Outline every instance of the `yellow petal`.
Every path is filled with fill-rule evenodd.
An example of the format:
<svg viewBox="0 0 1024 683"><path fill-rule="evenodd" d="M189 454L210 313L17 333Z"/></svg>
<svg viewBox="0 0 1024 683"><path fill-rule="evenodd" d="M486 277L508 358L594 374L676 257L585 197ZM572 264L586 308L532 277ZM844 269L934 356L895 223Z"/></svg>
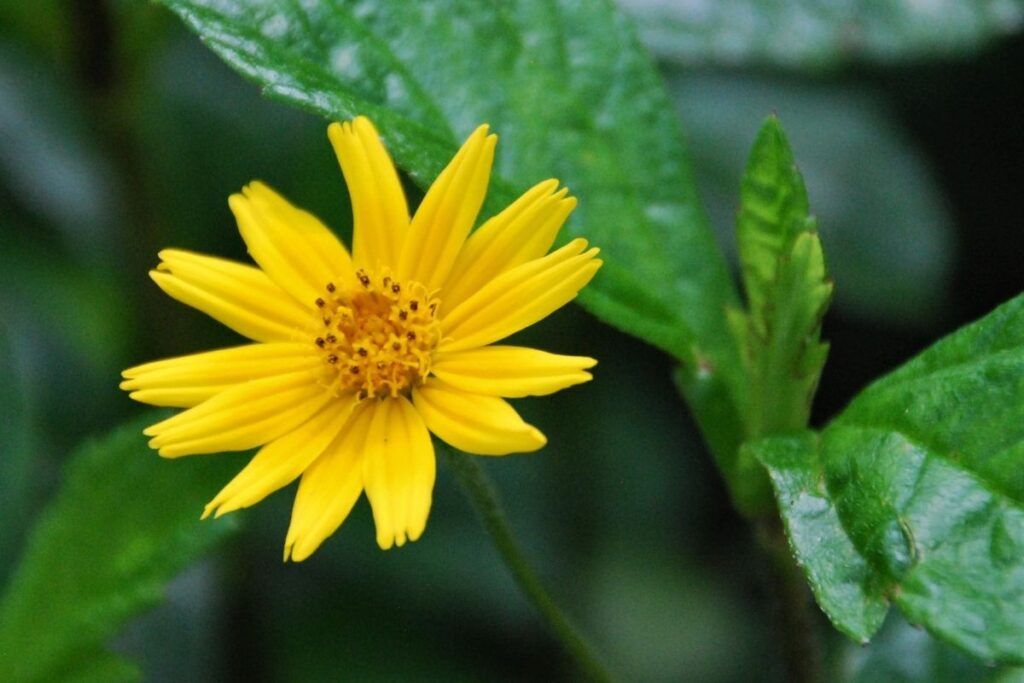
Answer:
<svg viewBox="0 0 1024 683"><path fill-rule="evenodd" d="M363 479L366 492L372 506L378 544L383 549L417 540L424 530L429 513L436 470L436 463L430 435L419 414L404 396L396 399L385 400L376 407L365 445L363 464Z"/></svg>
<svg viewBox="0 0 1024 683"><path fill-rule="evenodd" d="M342 524L356 502L363 487L361 462L366 438L374 413L375 403L368 401L357 407L341 432L327 448L325 452L310 465L302 476L294 504L291 521L285 542L284 559L298 562L307 558Z"/></svg>
<svg viewBox="0 0 1024 683"><path fill-rule="evenodd" d="M295 207L265 184L257 181L246 186L241 193L229 197L229 205L236 218L240 232L252 257L275 283L302 304L312 308L317 298L324 296L328 282L351 284L355 277L350 256L338 239L313 215Z"/></svg>
<svg viewBox="0 0 1024 683"><path fill-rule="evenodd" d="M431 432L458 449L480 455L503 455L515 452L529 452L537 450L546 444L546 439L540 431L523 421L514 408L501 398L470 393L456 389L432 377L426 384L413 391L413 403Z"/></svg>
<svg viewBox="0 0 1024 683"><path fill-rule="evenodd" d="M413 218L401 252L397 274L399 278L419 281L430 291L442 287L475 220L486 195L497 137L487 134L488 126L482 125L469 137L460 150L429 189Z"/></svg>
<svg viewBox="0 0 1024 683"><path fill-rule="evenodd" d="M348 420L355 402L354 395L330 402L306 422L291 432L269 443L260 450L243 470L230 481L204 509L203 519L212 513L217 517L229 512L254 505L270 494L293 481L317 458L334 439Z"/></svg>
<svg viewBox="0 0 1024 683"><path fill-rule="evenodd" d="M268 443L301 425L320 409L328 400L335 400L316 380L310 371L300 371L284 375L278 375L237 385L218 394L206 401L146 429L144 433L152 438L149 446L159 449L160 455L167 457L224 451L245 450Z"/></svg>
<svg viewBox="0 0 1024 683"><path fill-rule="evenodd" d="M122 374L126 379L120 385L121 389L132 392L129 396L134 400L160 406L191 407L234 385L252 380L316 367L322 362L309 343L278 342L253 344L155 361L127 369Z"/></svg>
<svg viewBox="0 0 1024 683"><path fill-rule="evenodd" d="M536 185L496 216L490 219L470 235L458 256L441 293L442 311L450 311L498 275L525 262L544 256L551 247L557 234L576 203L575 198L567 197L567 189L557 190L558 180L548 180Z"/></svg>
<svg viewBox="0 0 1024 683"><path fill-rule="evenodd" d="M353 245L353 257L360 266L379 271L381 266L394 267L409 224L409 213L403 189L391 158L381 142L379 134L369 119L359 116L350 123L332 123L328 128L328 135L342 169L351 198L354 218Z"/></svg>
<svg viewBox="0 0 1024 683"><path fill-rule="evenodd" d="M449 385L465 392L513 398L550 394L570 386L591 380L593 376L583 370L596 365L596 360L589 358L554 354L530 348L506 346L489 346L468 350L436 354L432 367L432 373Z"/></svg>
<svg viewBox="0 0 1024 683"><path fill-rule="evenodd" d="M446 315L442 321L444 338L439 346L439 351L454 351L480 347L504 338L542 319L573 299L581 288L587 284L603 262L595 258L598 252L597 248L583 252L587 245L584 239L576 239L548 256L522 264L498 276Z"/></svg>
<svg viewBox="0 0 1024 683"><path fill-rule="evenodd" d="M256 268L227 260L174 249L167 249L160 252L161 263L149 275L170 296L203 312L243 335L257 341L290 341L306 337L305 328L310 325L312 315L305 311L262 272Z"/></svg>

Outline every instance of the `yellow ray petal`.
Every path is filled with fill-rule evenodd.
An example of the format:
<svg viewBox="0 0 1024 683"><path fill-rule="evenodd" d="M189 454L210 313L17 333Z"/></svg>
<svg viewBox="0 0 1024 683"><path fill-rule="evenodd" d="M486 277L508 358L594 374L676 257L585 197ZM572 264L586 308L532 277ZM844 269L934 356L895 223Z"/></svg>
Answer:
<svg viewBox="0 0 1024 683"><path fill-rule="evenodd" d="M313 307L316 299L324 295L328 282L351 284L355 277L350 256L338 239L312 214L294 207L285 199L263 183L256 181L243 188L242 194L234 194L229 199L229 205L236 218L240 232L252 257L274 282L305 306Z"/></svg>
<svg viewBox="0 0 1024 683"><path fill-rule="evenodd" d="M363 481L361 462L367 434L378 404L368 401L357 407L343 429L322 455L313 462L303 474L293 507L291 522L287 534L284 551L284 560L302 561L311 555L345 520L362 491Z"/></svg>
<svg viewBox="0 0 1024 683"><path fill-rule="evenodd" d="M163 261L149 275L168 295L203 312L248 338L258 341L289 341L306 337L305 329L311 324L311 316L257 268L227 260L174 249L165 249L158 254Z"/></svg>
<svg viewBox="0 0 1024 683"><path fill-rule="evenodd" d="M297 428L263 447L242 471L231 480L205 508L202 517L206 518L212 513L217 517L229 512L254 505L270 494L293 481L315 460L336 437L348 419L355 404L355 395L329 402L314 416Z"/></svg>
<svg viewBox="0 0 1024 683"><path fill-rule="evenodd" d="M439 346L439 351L463 350L486 345L504 338L542 319L573 299L581 288L588 283L603 262L595 258L598 252L597 248L583 252L587 244L584 239L576 239L548 256L522 264L498 276L445 316L443 320L444 338Z"/></svg>
<svg viewBox="0 0 1024 683"><path fill-rule="evenodd" d="M413 403L431 432L458 449L480 455L503 455L515 452L532 452L546 445L546 439L540 431L523 421L514 408L501 398L470 393L456 389L435 378L431 378L427 383L413 391Z"/></svg>
<svg viewBox="0 0 1024 683"><path fill-rule="evenodd" d="M322 361L310 343L277 342L253 344L155 361L127 369L122 374L126 379L120 385L121 389L132 392L130 398L157 406L191 407L234 385L251 380L317 367Z"/></svg>
<svg viewBox="0 0 1024 683"><path fill-rule="evenodd" d="M548 180L536 185L496 216L490 219L470 235L462 249L442 289L441 296L442 311L450 311L498 275L525 262L544 256L551 247L559 230L576 204L575 198L567 196L567 188L556 192L558 180Z"/></svg>
<svg viewBox="0 0 1024 683"><path fill-rule="evenodd" d="M301 371L256 380L232 387L202 403L144 430L144 434L153 437L148 444L165 457L176 457L184 455L248 449L268 443L299 426L313 415L329 400L336 400L316 380L310 371Z"/></svg>
<svg viewBox="0 0 1024 683"><path fill-rule="evenodd" d="M585 369L595 366L597 361L592 358L554 354L530 348L506 346L488 346L480 348L436 354L432 366L432 373L452 387L466 392L512 398L546 395L576 384L588 381L593 378Z"/></svg>
<svg viewBox="0 0 1024 683"><path fill-rule="evenodd" d="M373 510L378 545L383 549L417 540L424 530L429 513L436 470L436 463L430 435L419 414L404 396L384 401L377 406L367 437L362 465L364 486Z"/></svg>
<svg viewBox="0 0 1024 683"><path fill-rule="evenodd" d="M360 266L377 271L381 266L394 267L409 224L409 213L403 189L391 158L381 142L379 134L369 119L359 116L350 123L332 123L328 129L328 135L342 169L352 202L354 222L353 241L353 257Z"/></svg>
<svg viewBox="0 0 1024 683"><path fill-rule="evenodd" d="M488 127L482 124L467 140L453 159L431 186L413 218L401 252L397 273L400 279L411 279L424 284L429 291L439 288L445 281L474 222L486 195L497 137L487 134Z"/></svg>

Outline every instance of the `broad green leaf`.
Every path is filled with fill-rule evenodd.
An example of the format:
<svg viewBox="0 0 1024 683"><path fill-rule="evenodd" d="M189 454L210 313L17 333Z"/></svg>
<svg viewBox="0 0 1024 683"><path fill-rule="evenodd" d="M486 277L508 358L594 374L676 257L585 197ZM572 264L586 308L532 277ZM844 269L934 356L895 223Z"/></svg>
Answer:
<svg viewBox="0 0 1024 683"><path fill-rule="evenodd" d="M102 650L104 644L130 617L160 600L164 585L181 569L235 528L230 522L199 522L202 506L238 465L229 458L194 459L178 462L162 460L148 449L140 430L154 419L152 415L143 420L136 420L83 447L69 461L60 491L35 528L20 564L0 603L0 679L7 681L98 680L110 677L123 679L128 666Z"/></svg>
<svg viewBox="0 0 1024 683"><path fill-rule="evenodd" d="M1024 664L1024 296L1017 297L980 320L951 335L861 393L823 433L765 440L751 447L769 469L793 548L807 574L820 604L839 629L864 641L879 627L887 603L895 603L909 620L985 660Z"/></svg>
<svg viewBox="0 0 1024 683"><path fill-rule="evenodd" d="M623 5L636 16L644 39L659 57L689 64L770 64L816 70L856 60L886 63L933 58L947 58L974 52L996 40L1019 30L1024 22L1024 3L1019 0L976 0L972 2L920 2L913 0L856 0L841 3L828 0L693 0L683 3L623 0Z"/></svg>
<svg viewBox="0 0 1024 683"><path fill-rule="evenodd" d="M847 534L835 504L828 490L823 468L816 457L818 437L809 432L796 436L774 437L744 446L744 450L757 457L768 469L792 548L808 579L818 603L839 630L861 643L866 643L882 624L888 610L884 587L868 561Z"/></svg>
<svg viewBox="0 0 1024 683"><path fill-rule="evenodd" d="M819 342L821 323L833 289L826 276L823 251L809 210L806 189L778 119L771 117L763 125L752 150L743 180L737 230L741 274L747 301L747 311L732 311L731 318L749 379L744 412L750 438L807 427L811 402L827 353L827 345Z"/></svg>
<svg viewBox="0 0 1024 683"><path fill-rule="evenodd" d="M714 372L731 372L734 354L722 310L735 299L729 276L699 207L675 116L657 75L625 20L609 2L576 3L535 0L499 6L478 0L382 1L299 3L280 0L162 0L231 65L263 87L267 94L337 120L365 113L376 120L397 162L423 187L430 183L471 128L486 120L502 138L489 207L493 211L540 179L557 176L581 199L563 239L583 234L601 248L605 266L580 301L599 317L666 350L693 367L696 347L713 361Z"/></svg>

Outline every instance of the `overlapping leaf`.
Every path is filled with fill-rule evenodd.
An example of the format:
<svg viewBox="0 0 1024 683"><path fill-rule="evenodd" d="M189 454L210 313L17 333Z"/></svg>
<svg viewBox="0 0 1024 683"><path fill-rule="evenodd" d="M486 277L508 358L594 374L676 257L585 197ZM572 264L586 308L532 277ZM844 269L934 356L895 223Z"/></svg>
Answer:
<svg viewBox="0 0 1024 683"><path fill-rule="evenodd" d="M62 489L34 530L22 560L0 603L0 679L7 681L100 680L130 680L134 668L103 650L103 644L133 615L159 601L166 582L234 527L228 520L200 523L198 517L204 503L237 465L227 458L182 463L181 468L162 460L149 451L140 430L152 420L152 416L123 425L106 438L87 445L74 456L66 471Z"/></svg>
<svg viewBox="0 0 1024 683"><path fill-rule="evenodd" d="M895 603L912 622L986 660L1024 664L1024 296L1017 297L979 321L956 332L867 389L820 435L811 434L766 440L752 448L769 469L793 548L806 570L819 602L839 629L860 640L867 640L879 626L889 603Z"/></svg>
<svg viewBox="0 0 1024 683"><path fill-rule="evenodd" d="M281 0L162 0L231 65L262 86L270 96L299 105L335 120L366 113L375 119L400 166L422 185L429 184L447 161L460 138L485 120L502 136L490 209L498 208L532 183L553 175L563 180L581 200L576 214L562 238L584 235L602 248L606 266L581 299L595 314L691 363L698 345L716 368L727 368L732 347L721 311L734 297L728 274L699 208L675 117L657 75L627 24L609 2L575 3L538 0L502 5L473 0L379 1L304 3Z"/></svg>

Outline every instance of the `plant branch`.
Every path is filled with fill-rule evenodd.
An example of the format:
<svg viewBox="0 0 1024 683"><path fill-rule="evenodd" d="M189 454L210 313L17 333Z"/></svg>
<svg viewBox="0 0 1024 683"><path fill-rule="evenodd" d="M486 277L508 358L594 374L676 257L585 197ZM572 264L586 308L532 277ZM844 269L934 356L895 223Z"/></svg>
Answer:
<svg viewBox="0 0 1024 683"><path fill-rule="evenodd" d="M772 571L771 586L779 615L783 656L787 670L786 680L796 683L822 683L824 679L823 660L820 641L814 621L813 598L801 571L793 559L781 521L777 515L762 517L755 522L755 531L758 543L770 562Z"/></svg>
<svg viewBox="0 0 1024 683"><path fill-rule="evenodd" d="M526 596L534 605L548 624L555 636L576 661L583 673L593 681L613 681L608 671L595 655L592 648L555 603L543 586L538 576L526 558L521 547L515 538L500 505L495 488L475 457L453 452L447 448L443 448L448 464L455 474L466 495L474 507L501 557Z"/></svg>

